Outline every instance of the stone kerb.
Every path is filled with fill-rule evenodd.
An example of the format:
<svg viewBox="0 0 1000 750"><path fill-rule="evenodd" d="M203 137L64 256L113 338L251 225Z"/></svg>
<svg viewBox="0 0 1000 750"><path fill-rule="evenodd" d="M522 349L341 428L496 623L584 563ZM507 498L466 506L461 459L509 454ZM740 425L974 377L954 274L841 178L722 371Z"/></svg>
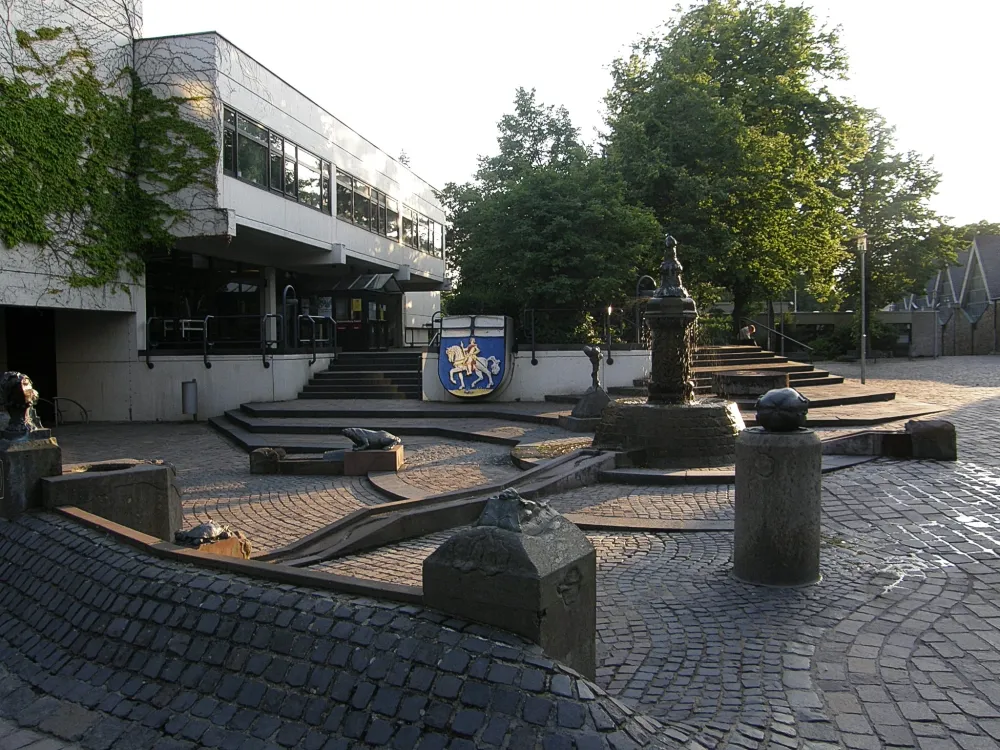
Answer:
<svg viewBox="0 0 1000 750"><path fill-rule="evenodd" d="M42 479L42 504L47 508L73 506L121 525L164 540L172 541L182 522L181 494L177 485L174 467L162 462L141 461L133 459L122 459L113 461L67 466L64 475Z"/></svg>
<svg viewBox="0 0 1000 750"><path fill-rule="evenodd" d="M423 562L423 589L425 605L458 616L509 630L538 643L547 654L593 679L596 669L596 551L581 530L545 504L523 500L513 489L489 499L475 527L455 534Z"/></svg>

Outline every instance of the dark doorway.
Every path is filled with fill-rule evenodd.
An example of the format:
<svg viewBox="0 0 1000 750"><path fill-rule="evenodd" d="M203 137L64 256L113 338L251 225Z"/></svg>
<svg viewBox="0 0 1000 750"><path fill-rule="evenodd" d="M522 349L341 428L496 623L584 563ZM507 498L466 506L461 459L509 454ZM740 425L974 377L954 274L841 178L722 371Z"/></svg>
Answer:
<svg viewBox="0 0 1000 750"><path fill-rule="evenodd" d="M7 357L8 369L21 372L29 376L42 398L50 400L57 395L57 377L54 310L19 307L5 307ZM54 410L51 402L40 401L36 410L45 426L54 426Z"/></svg>

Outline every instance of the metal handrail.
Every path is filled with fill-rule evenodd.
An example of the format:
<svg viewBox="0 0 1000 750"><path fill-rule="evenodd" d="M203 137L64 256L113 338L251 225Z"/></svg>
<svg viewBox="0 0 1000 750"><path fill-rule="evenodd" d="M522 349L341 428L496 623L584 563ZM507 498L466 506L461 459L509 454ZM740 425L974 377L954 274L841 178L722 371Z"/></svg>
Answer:
<svg viewBox="0 0 1000 750"><path fill-rule="evenodd" d="M203 359L206 369L211 369L212 364L209 360L210 336L210 328L209 330L210 321L216 317L212 315L206 315L204 319L203 340Z"/></svg>
<svg viewBox="0 0 1000 750"><path fill-rule="evenodd" d="M744 317L740 320L749 323L758 326L800 346L809 351L813 351L813 348L789 336L758 322L759 321Z"/></svg>
<svg viewBox="0 0 1000 750"><path fill-rule="evenodd" d="M261 352L263 367L266 369L270 368L270 363L267 359L267 346L270 342L267 338L266 326L269 319L274 318L276 321L276 333L277 337L274 342L276 344L280 342L280 338L282 334L283 320L283 315L278 313L268 313L261 316Z"/></svg>
<svg viewBox="0 0 1000 750"><path fill-rule="evenodd" d="M298 316L296 320L297 325L303 318L309 321L311 328L310 344L311 354L310 366L314 364L317 360L316 337L316 325L317 321L329 321L331 325L331 336L330 338L333 357L336 358L336 351L337 321L331 316L315 316L302 314ZM300 340L295 343L299 344Z"/></svg>

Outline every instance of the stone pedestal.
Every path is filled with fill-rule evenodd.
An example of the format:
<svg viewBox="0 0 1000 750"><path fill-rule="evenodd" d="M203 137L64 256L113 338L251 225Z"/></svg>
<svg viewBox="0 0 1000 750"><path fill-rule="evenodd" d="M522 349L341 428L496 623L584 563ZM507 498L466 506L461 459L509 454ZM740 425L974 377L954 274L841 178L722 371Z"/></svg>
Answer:
<svg viewBox="0 0 1000 750"><path fill-rule="evenodd" d="M911 420L906 423L905 428L906 434L910 435L912 450L912 458L951 461L957 460L957 437L955 426L947 420Z"/></svg>
<svg viewBox="0 0 1000 750"><path fill-rule="evenodd" d="M41 495L45 507L74 506L93 514L163 540L172 541L182 522L181 494L176 482L174 468L169 464L131 459L70 466L64 475L42 479Z"/></svg>
<svg viewBox="0 0 1000 750"><path fill-rule="evenodd" d="M599 423L603 410L612 400L606 391L600 387L590 387L574 407L570 415L561 415L558 419L559 426L567 430L575 432L593 432Z"/></svg>
<svg viewBox="0 0 1000 750"><path fill-rule="evenodd" d="M820 542L822 443L813 431L803 428L790 432L767 432L760 428L752 428L741 433L736 442L734 574L737 579L749 583L776 586L796 586L817 583L820 578Z"/></svg>
<svg viewBox="0 0 1000 750"><path fill-rule="evenodd" d="M343 474L350 476L365 476L370 472L396 472L403 466L404 460L403 445L396 445L385 449L353 451L345 451L343 459Z"/></svg>
<svg viewBox="0 0 1000 750"><path fill-rule="evenodd" d="M515 491L507 491L489 501L476 526L453 536L423 562L424 604L447 613L511 631L538 643L547 654L593 679L596 671L596 552L582 531L547 505L521 500Z"/></svg>
<svg viewBox="0 0 1000 750"><path fill-rule="evenodd" d="M639 465L655 468L702 468L733 465L735 457L736 436L744 427L743 419L735 404L719 401L706 401L687 404L651 404L638 399L619 399L607 407L597 428L593 445L596 448L636 452Z"/></svg>
<svg viewBox="0 0 1000 750"><path fill-rule="evenodd" d="M39 430L32 435L45 435L43 438L12 442L0 438L0 515L10 521L27 510L42 507L42 493L41 480L46 477L58 476L62 470L61 449L47 430Z"/></svg>

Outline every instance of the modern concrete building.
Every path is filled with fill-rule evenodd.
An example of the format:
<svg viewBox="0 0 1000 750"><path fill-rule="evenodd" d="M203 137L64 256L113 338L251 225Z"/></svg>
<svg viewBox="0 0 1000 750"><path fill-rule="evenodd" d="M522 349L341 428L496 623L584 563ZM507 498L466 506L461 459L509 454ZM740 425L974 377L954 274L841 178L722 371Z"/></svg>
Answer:
<svg viewBox="0 0 1000 750"><path fill-rule="evenodd" d="M183 113L215 133L220 151L214 188L188 189L170 199L185 210L185 219L173 228L177 243L167 251L147 258L144 277L122 279L119 288L71 289L60 261L32 247L0 248L0 369L19 369L31 374L44 397L71 398L87 409L92 420L181 420L181 382L197 379L200 415L211 416L246 401L293 398L314 372L327 366L336 347L346 351L382 350L424 344L445 283L444 214L431 185L215 32L133 41L127 29L101 43L131 56L142 80L158 95L180 94L188 100Z"/></svg>

